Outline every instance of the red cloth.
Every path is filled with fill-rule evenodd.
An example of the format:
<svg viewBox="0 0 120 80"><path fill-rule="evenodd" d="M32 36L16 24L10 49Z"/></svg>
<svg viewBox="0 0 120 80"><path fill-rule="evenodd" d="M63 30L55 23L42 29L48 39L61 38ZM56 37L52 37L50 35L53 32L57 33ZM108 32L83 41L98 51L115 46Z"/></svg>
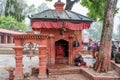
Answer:
<svg viewBox="0 0 120 80"><path fill-rule="evenodd" d="M37 30L41 28L62 28L62 26L63 22L56 22L48 21L50 22L40 21L35 21L31 23L32 29ZM74 30L80 30L89 28L91 23L83 22L77 24L68 22L64 22L64 26L69 29Z"/></svg>
<svg viewBox="0 0 120 80"><path fill-rule="evenodd" d="M57 48L56 46L56 55L59 56L63 56L64 54L64 48L62 46L58 46Z"/></svg>
<svg viewBox="0 0 120 80"><path fill-rule="evenodd" d="M86 62L84 62L80 64L80 68L82 66L86 66Z"/></svg>

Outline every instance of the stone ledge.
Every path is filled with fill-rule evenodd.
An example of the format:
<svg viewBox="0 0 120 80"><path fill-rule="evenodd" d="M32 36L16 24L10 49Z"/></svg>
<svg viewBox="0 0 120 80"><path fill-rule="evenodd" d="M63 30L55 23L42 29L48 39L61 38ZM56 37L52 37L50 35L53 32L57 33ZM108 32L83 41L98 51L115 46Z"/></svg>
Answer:
<svg viewBox="0 0 120 80"><path fill-rule="evenodd" d="M115 63L115 61L111 60L111 68L113 69L120 74L120 64Z"/></svg>
<svg viewBox="0 0 120 80"><path fill-rule="evenodd" d="M88 78L90 80L120 80L120 75L114 71L110 71L106 73L99 73L95 72L92 68L81 68L81 74Z"/></svg>
<svg viewBox="0 0 120 80"><path fill-rule="evenodd" d="M65 65L67 66L63 65L56 65L52 66L49 66L48 70L49 76L59 75L72 74L80 74L80 68L82 67L70 66Z"/></svg>

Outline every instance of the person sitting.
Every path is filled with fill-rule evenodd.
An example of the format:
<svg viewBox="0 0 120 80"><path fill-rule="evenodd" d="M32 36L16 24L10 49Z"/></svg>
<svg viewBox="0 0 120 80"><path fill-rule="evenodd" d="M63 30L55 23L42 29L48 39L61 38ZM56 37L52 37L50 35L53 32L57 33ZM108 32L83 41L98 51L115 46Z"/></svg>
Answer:
<svg viewBox="0 0 120 80"><path fill-rule="evenodd" d="M85 66L86 65L86 61L85 63L84 60L82 56L82 54L81 56L80 54L76 56L74 60L76 66Z"/></svg>
<svg viewBox="0 0 120 80"><path fill-rule="evenodd" d="M112 47L111 54L111 60L115 58L116 49L117 49L114 43L112 43Z"/></svg>

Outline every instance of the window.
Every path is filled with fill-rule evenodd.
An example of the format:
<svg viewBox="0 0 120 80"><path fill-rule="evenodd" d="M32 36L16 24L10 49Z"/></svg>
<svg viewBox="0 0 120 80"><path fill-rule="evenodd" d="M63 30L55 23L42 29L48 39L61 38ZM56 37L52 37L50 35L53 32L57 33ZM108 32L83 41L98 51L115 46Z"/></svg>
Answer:
<svg viewBox="0 0 120 80"><path fill-rule="evenodd" d="M4 35L1 35L1 43L4 43Z"/></svg>

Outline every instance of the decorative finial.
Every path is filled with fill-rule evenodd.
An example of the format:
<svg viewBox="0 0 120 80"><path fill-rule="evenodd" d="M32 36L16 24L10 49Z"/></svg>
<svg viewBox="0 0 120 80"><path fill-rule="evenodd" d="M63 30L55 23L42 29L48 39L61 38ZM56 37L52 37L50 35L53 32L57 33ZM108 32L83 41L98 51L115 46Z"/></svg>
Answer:
<svg viewBox="0 0 120 80"><path fill-rule="evenodd" d="M58 0L54 5L55 9L58 11L63 11L64 9L64 5L66 5L62 2L60 1L62 0Z"/></svg>

